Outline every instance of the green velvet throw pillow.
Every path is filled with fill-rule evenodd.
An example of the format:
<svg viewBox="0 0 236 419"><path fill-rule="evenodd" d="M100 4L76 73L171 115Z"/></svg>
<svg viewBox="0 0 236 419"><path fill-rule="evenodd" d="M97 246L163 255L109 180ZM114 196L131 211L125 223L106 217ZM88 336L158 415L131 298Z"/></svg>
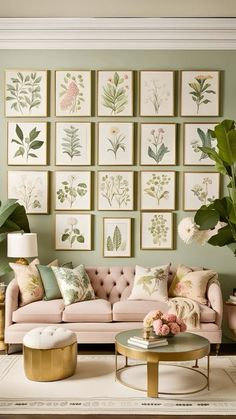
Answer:
<svg viewBox="0 0 236 419"><path fill-rule="evenodd" d="M57 280L50 266L38 265L37 264L37 268L41 277L45 292L45 295L43 299L46 300L61 299L62 297L59 286L58 285Z"/></svg>

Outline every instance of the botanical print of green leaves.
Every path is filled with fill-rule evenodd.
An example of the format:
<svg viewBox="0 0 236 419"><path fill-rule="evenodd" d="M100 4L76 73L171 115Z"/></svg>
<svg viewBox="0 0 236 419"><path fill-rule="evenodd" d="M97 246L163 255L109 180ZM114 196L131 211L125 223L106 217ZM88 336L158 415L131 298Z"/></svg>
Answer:
<svg viewBox="0 0 236 419"><path fill-rule="evenodd" d="M55 173L55 199L56 203L55 208L57 210L75 210L89 210L91 201L91 172L80 171L68 172L63 172L59 171Z"/></svg>
<svg viewBox="0 0 236 419"><path fill-rule="evenodd" d="M99 179L98 198L98 204L99 210L105 209L110 210L129 210L133 209L133 172L111 171L113 172L98 172Z"/></svg>
<svg viewBox="0 0 236 419"><path fill-rule="evenodd" d="M115 116L132 116L133 112L132 99L133 92L132 91L132 71L98 71L98 115L100 116L104 115Z"/></svg>
<svg viewBox="0 0 236 419"><path fill-rule="evenodd" d="M91 214L83 214L73 213L71 214L56 214L55 219L56 226L55 231L55 239L56 249L73 250L91 250Z"/></svg>
<svg viewBox="0 0 236 419"><path fill-rule="evenodd" d="M20 117L31 116L47 116L47 71L14 70L10 70L6 72L6 80L5 93L6 91L5 102L6 116L16 116Z"/></svg>
<svg viewBox="0 0 236 419"><path fill-rule="evenodd" d="M47 123L18 123L8 122L8 165L46 165L47 161Z"/></svg>

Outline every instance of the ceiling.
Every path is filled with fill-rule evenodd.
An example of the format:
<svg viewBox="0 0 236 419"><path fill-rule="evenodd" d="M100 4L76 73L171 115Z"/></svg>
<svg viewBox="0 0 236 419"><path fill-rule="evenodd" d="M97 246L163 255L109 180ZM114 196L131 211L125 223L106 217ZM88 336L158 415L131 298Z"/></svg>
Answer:
<svg viewBox="0 0 236 419"><path fill-rule="evenodd" d="M28 18L33 17L38 18L53 17L64 18L68 17L72 18L85 17L232 17L236 16L236 1L234 0L147 0L65 0L23 0L20 2L17 0L0 0L0 18Z"/></svg>

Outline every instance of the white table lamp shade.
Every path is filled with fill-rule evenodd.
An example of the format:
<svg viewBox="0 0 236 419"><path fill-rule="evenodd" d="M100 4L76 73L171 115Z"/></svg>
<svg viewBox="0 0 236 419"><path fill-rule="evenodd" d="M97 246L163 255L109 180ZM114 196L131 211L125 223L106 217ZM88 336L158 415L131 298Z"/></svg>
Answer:
<svg viewBox="0 0 236 419"><path fill-rule="evenodd" d="M34 257L38 256L38 252L37 235L36 233L10 233L8 234L7 243L7 255L8 257L25 258L30 257Z"/></svg>

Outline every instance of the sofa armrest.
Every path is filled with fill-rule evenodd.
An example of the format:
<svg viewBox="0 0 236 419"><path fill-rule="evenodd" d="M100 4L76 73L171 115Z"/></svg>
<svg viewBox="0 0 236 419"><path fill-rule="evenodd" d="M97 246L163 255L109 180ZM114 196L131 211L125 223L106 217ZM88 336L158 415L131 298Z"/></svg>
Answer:
<svg viewBox="0 0 236 419"><path fill-rule="evenodd" d="M210 307L216 312L216 322L215 322L220 329L221 327L223 315L223 301L221 289L219 285L214 282L209 285L207 293L207 296Z"/></svg>
<svg viewBox="0 0 236 419"><path fill-rule="evenodd" d="M19 288L16 279L13 279L9 284L6 291L5 304L5 326L6 328L12 324L12 314L16 309L17 311L18 306Z"/></svg>

